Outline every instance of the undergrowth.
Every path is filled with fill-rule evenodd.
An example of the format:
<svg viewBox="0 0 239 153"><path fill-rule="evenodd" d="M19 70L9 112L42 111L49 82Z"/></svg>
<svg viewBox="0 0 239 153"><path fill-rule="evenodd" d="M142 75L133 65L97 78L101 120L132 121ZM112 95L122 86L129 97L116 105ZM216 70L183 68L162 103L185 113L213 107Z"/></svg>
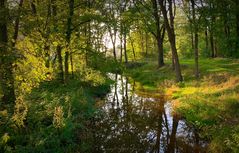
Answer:
<svg viewBox="0 0 239 153"><path fill-rule="evenodd" d="M32 153L30 152L41 153L61 153L89 152L92 148L91 141L92 137L84 134L90 125L96 109L94 105L97 98L106 94L112 81L104 77L104 82L97 84L92 83L92 81L88 82L86 80L72 79L67 84L62 84L56 81L48 81L41 83L39 87L33 89L30 95L24 98L18 100L20 104L16 104L15 109L18 109L12 119L11 129L0 131L8 131L1 137L1 152ZM26 111L23 106L27 107ZM20 114L16 114L17 111Z"/></svg>

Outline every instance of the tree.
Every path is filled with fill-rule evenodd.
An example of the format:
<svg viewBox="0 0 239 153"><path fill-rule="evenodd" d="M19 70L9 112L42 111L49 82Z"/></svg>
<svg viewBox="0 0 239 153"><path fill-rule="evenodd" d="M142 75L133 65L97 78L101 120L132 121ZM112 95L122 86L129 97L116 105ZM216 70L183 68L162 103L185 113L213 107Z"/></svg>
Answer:
<svg viewBox="0 0 239 153"><path fill-rule="evenodd" d="M163 22L161 18L161 12L159 8L159 4L157 0L145 1L141 1L134 1L134 4L136 8L140 15L139 21L140 20L142 20L146 30L146 33L149 32L154 36L157 42L158 60L158 67L162 67L164 64L164 53L163 44L165 33L165 26L161 23ZM141 11L142 9L146 11Z"/></svg>
<svg viewBox="0 0 239 153"><path fill-rule="evenodd" d="M163 47L163 43L165 31L165 27L162 25L160 23L161 14L159 14L158 4L157 0L151 0L152 2L153 9L153 13L155 20L156 29L156 33L154 34L157 40L158 50L158 67L162 67L164 64L164 60Z"/></svg>
<svg viewBox="0 0 239 153"><path fill-rule="evenodd" d="M1 86L3 94L2 101L3 102L6 104L10 104L14 103L15 99L14 82L13 72L13 68L12 63L13 65L14 56L13 52L9 46L8 37L8 22L9 14L6 2L6 0L1 0L0 3L0 14L1 12L0 21L0 78Z"/></svg>
<svg viewBox="0 0 239 153"><path fill-rule="evenodd" d="M198 62L199 54L198 48L199 40L198 36L199 28L199 18L197 14L196 13L196 8L194 7L197 7L196 2L195 0L190 0L185 2L184 6L187 6L183 9L187 10L184 12L187 12L188 16L189 23L192 30L192 48L194 51L195 68L194 71L195 78L198 79L199 77L199 66ZM187 11L188 10L190 11Z"/></svg>
<svg viewBox="0 0 239 153"><path fill-rule="evenodd" d="M196 19L197 21L196 16L195 4L196 6L195 1L196 0L190 0L192 9L192 19L194 35L193 37L194 39L194 50L195 66L195 78L198 79L199 77L199 71L198 56L199 56L198 49L198 21L197 23Z"/></svg>
<svg viewBox="0 0 239 153"><path fill-rule="evenodd" d="M69 79L69 55L70 57L69 47L71 38L72 30L72 20L74 13L74 0L68 0L69 14L68 14L66 30L66 37L67 47L68 47L66 51L65 52L65 81L66 83Z"/></svg>
<svg viewBox="0 0 239 153"><path fill-rule="evenodd" d="M160 7L164 18L164 23L167 31L170 44L173 58L174 64L175 65L176 81L180 82L184 80L183 79L181 72L181 69L177 52L176 43L176 39L174 27L174 14L175 10L173 10L173 4L175 7L174 1L172 0L158 0L159 2ZM169 16L168 18L167 11L167 5L168 7L169 12ZM167 1L169 3L166 5Z"/></svg>
<svg viewBox="0 0 239 153"><path fill-rule="evenodd" d="M57 77L61 83L64 83L64 73L63 66L62 51L62 46L58 43L57 42L56 53L58 61ZM57 18L57 7L56 0L51 0L53 19L53 31L58 32L59 30Z"/></svg>

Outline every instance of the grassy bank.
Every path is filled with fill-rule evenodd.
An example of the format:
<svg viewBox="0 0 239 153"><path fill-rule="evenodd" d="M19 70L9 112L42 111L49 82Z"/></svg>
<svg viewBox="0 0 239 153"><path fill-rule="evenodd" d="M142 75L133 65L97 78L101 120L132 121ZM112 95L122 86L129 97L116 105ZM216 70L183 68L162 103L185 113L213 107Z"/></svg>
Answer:
<svg viewBox="0 0 239 153"><path fill-rule="evenodd" d="M164 92L163 93L170 96L173 100L175 111L179 113L190 123L194 126L199 129L201 137L205 138L210 140L209 150L212 152L239 152L239 84L239 61L230 59L200 59L200 80L194 80L193 70L194 64L193 60L187 59L181 59L181 65L184 78L184 82L180 83L175 83L174 73L168 61L165 66L157 70L157 61L153 59L147 59L142 62L142 66L127 69L126 74L132 77L136 81L138 82L137 87L140 90L144 89L149 90L156 94Z"/></svg>
<svg viewBox="0 0 239 153"><path fill-rule="evenodd" d="M4 130L8 132L2 137L0 144L0 151L7 152L28 153L32 152L39 153L43 152L46 153L50 153L54 152L56 153L87 152L91 152L93 140L92 136L86 134L89 126L91 126L95 111L96 110L95 105L96 99L106 94L109 90L110 84L113 82L106 77L100 76L103 81L99 84L94 84L92 80L88 82L86 80L78 79L73 79L69 80L68 84L63 84L53 80L41 83L39 87L33 89L30 95L17 99L17 103L15 107L15 112L10 129ZM96 75L93 80L97 80ZM1 112L1 117L5 113Z"/></svg>

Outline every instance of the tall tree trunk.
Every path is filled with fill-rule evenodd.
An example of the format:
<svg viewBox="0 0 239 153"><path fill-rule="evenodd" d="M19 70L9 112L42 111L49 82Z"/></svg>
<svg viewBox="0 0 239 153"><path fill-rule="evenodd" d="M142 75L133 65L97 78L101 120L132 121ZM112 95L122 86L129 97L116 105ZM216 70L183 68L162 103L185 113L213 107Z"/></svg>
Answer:
<svg viewBox="0 0 239 153"><path fill-rule="evenodd" d="M7 27L8 13L8 9L5 2L7 2L4 0L0 0L0 13L1 11L0 19L1 23L0 21L0 81L3 95L2 100L3 103L8 104L12 104L14 103L16 98L15 97L14 84L13 69L12 65L14 57L13 58L13 53L11 52L7 46L8 46L8 34Z"/></svg>
<svg viewBox="0 0 239 153"><path fill-rule="evenodd" d="M114 41L113 44L113 55L115 60L117 60L116 49L116 45Z"/></svg>
<svg viewBox="0 0 239 153"><path fill-rule="evenodd" d="M236 35L237 33L236 38L237 38L236 47L236 51L237 53L236 54L238 58L239 54L238 56L239 48L239 12L237 9L236 20ZM239 8L239 4L238 0L237 1L237 8Z"/></svg>
<svg viewBox="0 0 239 153"><path fill-rule="evenodd" d="M124 28L124 34L123 35L124 39L123 37L124 41L124 51L125 63L128 63L127 48L127 44L126 35L126 31Z"/></svg>
<svg viewBox="0 0 239 153"><path fill-rule="evenodd" d="M162 42L161 38L157 38L157 42L158 52L158 68L162 67L164 65L163 50L163 40Z"/></svg>
<svg viewBox="0 0 239 153"><path fill-rule="evenodd" d="M113 52L114 60L116 61L117 60L116 47L116 30L114 27L113 34L110 27L108 27L109 32L111 41L113 46Z"/></svg>
<svg viewBox="0 0 239 153"><path fill-rule="evenodd" d="M233 55L231 44L230 37L231 30L230 29L229 19L231 15L230 16L229 10L230 8L226 2L223 7L222 13L223 23L224 33L226 41L226 50L228 53L226 55L232 57ZM225 54L223 54L224 57Z"/></svg>
<svg viewBox="0 0 239 153"><path fill-rule="evenodd" d="M135 62L136 58L135 50L134 46L134 42L131 37L132 36L129 36L130 42L132 49L134 60Z"/></svg>
<svg viewBox="0 0 239 153"><path fill-rule="evenodd" d="M198 34L196 31L195 36L195 45L194 52L195 56L194 54L195 58L195 78L198 79L199 77L199 60L198 45Z"/></svg>
<svg viewBox="0 0 239 153"><path fill-rule="evenodd" d="M206 52L208 55L209 47L208 35L208 31L206 26L205 33L205 44Z"/></svg>
<svg viewBox="0 0 239 153"><path fill-rule="evenodd" d="M121 33L120 35L120 61L122 64L123 56L123 37Z"/></svg>
<svg viewBox="0 0 239 153"><path fill-rule="evenodd" d="M210 31L210 39L211 53L211 57L214 58L215 58L214 44L214 40L213 33L214 32Z"/></svg>
<svg viewBox="0 0 239 153"><path fill-rule="evenodd" d="M214 40L214 45L215 57L218 57L218 47L217 40Z"/></svg>
<svg viewBox="0 0 239 153"><path fill-rule="evenodd" d="M64 62L65 68L65 80L64 80L66 84L68 82L69 78L69 51L65 51L65 58Z"/></svg>
<svg viewBox="0 0 239 153"><path fill-rule="evenodd" d="M169 40L171 47L172 53L174 60L175 65L176 81L179 82L183 81L183 78L181 73L181 69L178 57L176 46L176 38L174 28L174 19L172 6L173 4L172 0L168 0L169 4L168 3L169 11L169 20L168 18L167 13L166 6L164 4L164 0L158 0L159 2L164 19L165 26L167 31ZM169 21L170 20L170 24Z"/></svg>
<svg viewBox="0 0 239 153"><path fill-rule="evenodd" d="M157 0L152 0L152 2L154 13L153 13L155 20L156 28L156 32L157 30L156 36L158 48L158 67L160 67L164 66L163 48L163 40L161 36L161 30L160 21L160 17L158 9L158 5Z"/></svg>
<svg viewBox="0 0 239 153"><path fill-rule="evenodd" d="M73 79L74 77L74 67L73 60L73 56L74 55L70 54L70 58L71 68L71 73Z"/></svg>
<svg viewBox="0 0 239 153"><path fill-rule="evenodd" d="M215 53L215 49L214 36L214 30L215 16L214 14L211 15L210 26L209 30L210 34L210 38L211 52L211 57L214 58L216 57ZM210 3L210 9L213 9L211 10L215 9L213 3Z"/></svg>
<svg viewBox="0 0 239 153"><path fill-rule="evenodd" d="M70 0L68 1L69 9L69 13L67 21L67 25L66 38L67 44L68 46L66 47L69 47L70 43L71 36L72 30L72 19L74 12L74 0ZM70 56L69 52L69 48L67 48L65 52L65 82L67 82L69 78L69 54Z"/></svg>
<svg viewBox="0 0 239 153"><path fill-rule="evenodd" d="M196 21L195 3L195 1L193 0L191 0L192 12L192 17L193 21L192 22L193 30L194 36L193 34L194 46L194 51L195 67L195 71L194 69L195 73L194 71L195 75L195 78L198 79L199 77L199 70L198 57L199 59L198 55L199 57L198 53L199 55L198 50L198 23Z"/></svg>
<svg viewBox="0 0 239 153"><path fill-rule="evenodd" d="M62 49L60 45L58 45L56 50L57 50L58 64L58 73L57 71L58 74L57 75L59 76L57 77L60 82L64 83L64 75L63 64L62 53Z"/></svg>
<svg viewBox="0 0 239 153"><path fill-rule="evenodd" d="M172 59L172 68L175 72L175 61L173 53L171 59L172 57L171 61Z"/></svg>
<svg viewBox="0 0 239 153"><path fill-rule="evenodd" d="M194 45L195 47L194 42L194 35L193 28L191 28L190 37L191 35L191 47L192 47L191 51L190 55L191 53L191 57L193 57ZM189 23L191 24L193 23ZM192 26L193 25L191 25L191 26Z"/></svg>
<svg viewBox="0 0 239 153"><path fill-rule="evenodd" d="M235 15L236 21L235 19L236 24L235 22L236 30L236 36L235 49L236 54L235 52L235 54L238 58L239 56L239 9L238 11L239 7L239 0L235 0L234 3L235 1L235 11L234 9L235 13Z"/></svg>
<svg viewBox="0 0 239 153"><path fill-rule="evenodd" d="M58 44L56 48L57 60L58 58L57 62L58 60L57 73L57 79L62 83L64 83L64 76L63 63L62 52L62 48L60 44ZM52 10L54 25L54 30L57 31L58 31L57 16L57 11L56 0L52 0L51 2L52 6Z"/></svg>
<svg viewBox="0 0 239 153"><path fill-rule="evenodd" d="M23 0L20 0L19 5L18 11L18 15L15 22L14 28L14 32L12 40L12 45L14 48L18 37L19 30L20 16L23 3Z"/></svg>

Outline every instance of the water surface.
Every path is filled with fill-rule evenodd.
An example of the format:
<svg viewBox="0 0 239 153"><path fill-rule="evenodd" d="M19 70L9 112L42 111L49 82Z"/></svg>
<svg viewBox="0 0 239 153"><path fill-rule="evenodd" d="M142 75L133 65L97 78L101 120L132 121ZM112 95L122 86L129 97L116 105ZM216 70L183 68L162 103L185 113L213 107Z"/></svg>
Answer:
<svg viewBox="0 0 239 153"><path fill-rule="evenodd" d="M201 152L205 152L204 143L199 138L196 130L187 126L186 122L180 119L176 115L172 115L171 103L166 101L166 99L162 96L153 97L152 94L148 93L142 95L136 93L134 83L129 84L129 79L120 75L111 74L110 77L115 80L115 84L112 85L110 91L105 98L97 103L99 110L95 119L93 128L94 146L94 152L117 153L162 153L166 152L170 153L179 152L185 153L190 152L194 153Z"/></svg>

